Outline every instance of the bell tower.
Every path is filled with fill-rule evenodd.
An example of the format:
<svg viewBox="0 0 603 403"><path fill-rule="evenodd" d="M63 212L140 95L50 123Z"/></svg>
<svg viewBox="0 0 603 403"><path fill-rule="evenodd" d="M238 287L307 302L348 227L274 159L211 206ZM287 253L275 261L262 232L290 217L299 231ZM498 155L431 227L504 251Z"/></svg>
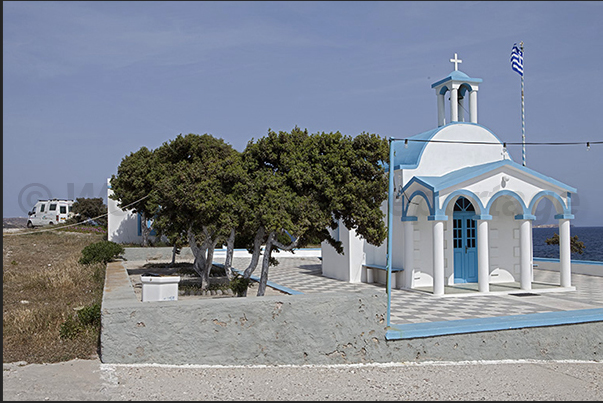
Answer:
<svg viewBox="0 0 603 403"><path fill-rule="evenodd" d="M465 122L465 112L468 111L469 119L470 123L477 123L477 93L479 84L484 80L477 78L471 78L458 69L458 64L462 62L455 53L455 58L449 61L455 64L455 69L445 78L431 85L435 90L437 98L438 120L438 127L446 125L445 111L446 107L445 100L445 96L449 91L450 111L450 122ZM465 108L464 100L468 98L468 109Z"/></svg>

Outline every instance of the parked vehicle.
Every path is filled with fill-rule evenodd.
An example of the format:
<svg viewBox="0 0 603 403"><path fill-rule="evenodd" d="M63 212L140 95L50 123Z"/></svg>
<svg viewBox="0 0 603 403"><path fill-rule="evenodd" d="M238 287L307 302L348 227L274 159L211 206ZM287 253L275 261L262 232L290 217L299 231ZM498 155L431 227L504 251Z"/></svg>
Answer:
<svg viewBox="0 0 603 403"><path fill-rule="evenodd" d="M73 200L61 199L50 199L48 200L39 200L28 214L28 218L27 227L32 228L38 226L53 225L63 223L73 216L72 210Z"/></svg>

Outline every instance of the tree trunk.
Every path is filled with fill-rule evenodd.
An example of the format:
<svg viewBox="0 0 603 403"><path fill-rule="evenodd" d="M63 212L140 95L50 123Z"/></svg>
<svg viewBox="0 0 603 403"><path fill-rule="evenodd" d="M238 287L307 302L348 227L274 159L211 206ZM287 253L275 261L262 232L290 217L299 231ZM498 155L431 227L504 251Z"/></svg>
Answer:
<svg viewBox="0 0 603 403"><path fill-rule="evenodd" d="M227 242L227 248L225 261L224 266L225 271L228 278L230 280L232 279L234 274L231 269L233 258L234 249L235 235L235 228L232 228L230 235Z"/></svg>
<svg viewBox="0 0 603 403"><path fill-rule="evenodd" d="M169 263L169 267L173 267L175 264L175 260L178 249L176 243L173 245L172 254L172 259L170 265Z"/></svg>
<svg viewBox="0 0 603 403"><path fill-rule="evenodd" d="M209 285L209 269L211 269L211 260L208 267L208 260L206 256L209 244L206 238L200 247L198 244L196 238L191 229L189 227L188 234L189 242L191 249L195 258L194 260L193 267L194 271L200 276L201 280L201 289L206 290ZM211 253L213 257L213 249Z"/></svg>
<svg viewBox="0 0 603 403"><path fill-rule="evenodd" d="M258 291L257 296L264 296L265 291L267 284L270 263L272 250L276 247L282 250L290 251L296 247L301 237L298 236L292 243L288 245L284 245L279 242L278 243L276 231L271 231L266 242L263 259L260 282L258 286Z"/></svg>
<svg viewBox="0 0 603 403"><path fill-rule="evenodd" d="M194 257L195 257L193 265L194 270L200 275L201 270L199 265L204 265L204 257L201 253L201 251L197 243L196 238L194 234L190 228L189 228L187 233L188 237L189 245ZM200 258L203 262L198 262Z"/></svg>
<svg viewBox="0 0 603 403"><path fill-rule="evenodd" d="M207 250L205 265L204 275L202 279L201 289L207 290L210 284L210 276L211 270L213 266L213 257L215 249L216 241L208 243L206 250Z"/></svg>
<svg viewBox="0 0 603 403"><path fill-rule="evenodd" d="M254 241L254 247L250 264L249 265L244 272L243 277L245 278L249 278L257 266L259 259L261 250L261 246L264 239L265 233L265 229L262 225L256 234Z"/></svg>
<svg viewBox="0 0 603 403"><path fill-rule="evenodd" d="M270 263L270 260L273 243L276 237L275 231L271 231L266 242L263 259L261 272L261 276L260 281L258 287L257 296L264 296L267 282Z"/></svg>
<svg viewBox="0 0 603 403"><path fill-rule="evenodd" d="M265 230L263 226L261 226L256 234L254 241L254 246L251 261L247 268L245 270L242 277L248 279L256 268L258 263L261 250L261 246L264 239L265 234ZM243 296L247 297L247 289L243 292Z"/></svg>

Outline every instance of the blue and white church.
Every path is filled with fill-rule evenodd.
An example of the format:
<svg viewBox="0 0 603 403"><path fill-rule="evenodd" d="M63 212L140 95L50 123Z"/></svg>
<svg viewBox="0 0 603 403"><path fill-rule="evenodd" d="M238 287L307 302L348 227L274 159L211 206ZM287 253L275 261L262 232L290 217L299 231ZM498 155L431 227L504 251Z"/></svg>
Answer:
<svg viewBox="0 0 603 403"><path fill-rule="evenodd" d="M393 168L394 176L393 209L391 272L391 287L403 289L431 287L435 296L445 295L445 286L463 283L476 283L479 293L489 293L491 284L517 282L522 290L532 290L533 272L532 224L536 217L537 206L544 199L549 199L554 207L559 226L560 246L560 287L571 290L570 220L574 218L571 212L571 198L576 189L515 162L507 152L505 145L492 131L478 123L478 92L482 79L470 77L458 69L459 61L455 54L455 68L448 76L432 84L437 99L437 127L409 138L390 142L394 149ZM326 242L321 245L323 276L348 281L387 283L387 241L378 247L371 245L341 224L331 235L343 243L344 254L340 255ZM381 207L387 220L388 201Z"/></svg>

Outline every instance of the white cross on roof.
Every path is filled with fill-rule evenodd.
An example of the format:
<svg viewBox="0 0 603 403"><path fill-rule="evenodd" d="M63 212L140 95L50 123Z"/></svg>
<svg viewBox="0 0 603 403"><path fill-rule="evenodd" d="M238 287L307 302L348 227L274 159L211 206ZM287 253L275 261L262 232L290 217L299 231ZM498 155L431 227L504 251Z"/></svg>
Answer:
<svg viewBox="0 0 603 403"><path fill-rule="evenodd" d="M450 63L451 62L455 64L455 71L459 70L458 69L458 63L462 63L462 60L458 59L457 54L456 52L454 58L455 59L450 59Z"/></svg>

